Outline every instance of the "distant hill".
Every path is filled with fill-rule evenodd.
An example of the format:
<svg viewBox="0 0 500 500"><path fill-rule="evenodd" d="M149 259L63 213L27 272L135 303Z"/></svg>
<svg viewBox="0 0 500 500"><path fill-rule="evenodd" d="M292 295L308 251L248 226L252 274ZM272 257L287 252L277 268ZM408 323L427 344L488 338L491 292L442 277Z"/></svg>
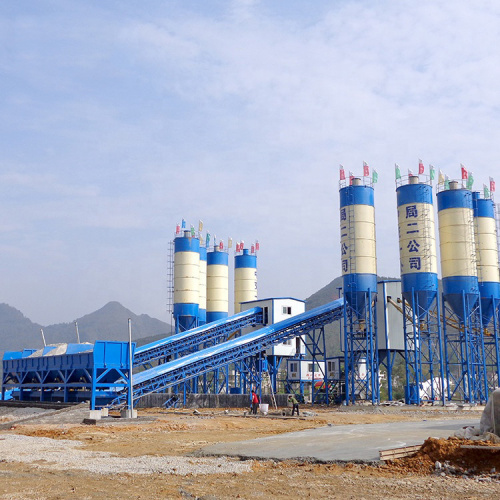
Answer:
<svg viewBox="0 0 500 500"><path fill-rule="evenodd" d="M117 302L110 302L100 309L77 319L79 333L81 342L95 342L95 340L128 340L128 319L132 319L132 338L140 343L140 339L152 337L160 338L170 335L171 328L169 324L144 314L138 316ZM32 322L18 310L6 304L0 304L0 352L11 350L20 350L24 348L30 348L37 349L43 346L40 330L42 327L47 344L53 343L77 342L76 330L74 323L63 323L45 326Z"/></svg>
<svg viewBox="0 0 500 500"><path fill-rule="evenodd" d="M81 342L95 342L95 340L128 340L128 319L132 319L132 336L139 346L170 335L173 331L172 325L144 314L138 316L117 302L110 302L100 309L77 319ZM27 318L18 310L6 304L0 304L0 356L6 351L27 348L39 349L43 346L40 330L43 327L46 343L76 342L76 332L74 323L63 323L45 326L33 322ZM342 285L342 277L337 277L327 285L316 292L306 299L306 309L308 310L335 300L339 295L339 289ZM327 343L327 352L329 356L340 355L340 325L336 323L325 327Z"/></svg>

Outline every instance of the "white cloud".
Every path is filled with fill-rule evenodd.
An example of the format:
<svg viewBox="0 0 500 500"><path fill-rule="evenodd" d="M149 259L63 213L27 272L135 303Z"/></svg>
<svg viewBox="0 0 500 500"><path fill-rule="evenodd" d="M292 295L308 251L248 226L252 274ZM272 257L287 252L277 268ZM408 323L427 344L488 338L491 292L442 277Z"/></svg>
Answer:
<svg viewBox="0 0 500 500"><path fill-rule="evenodd" d="M2 209L10 221L3 224L5 262L12 261L16 245L24 245L22 255L37 280L48 281L45 269L60 261L62 272L73 274L70 239L81 231L81 251L94 257L86 273L112 292L131 289L124 297L129 308L146 303L138 291L146 291L155 308L137 311L160 316L167 288L156 277L164 271L165 244L181 216L195 223L200 217L217 236L261 240L261 293L305 297L340 273L337 179L339 163L358 173L364 159L380 173L376 193L380 273L397 275L398 252L393 164L414 168L419 158L458 177L460 161L468 165L479 183L494 173L499 139L499 7L496 2L352 2L319 2L316 10L303 9L300 4L239 1L208 8L202 3L189 7L183 1L149 7L131 1L122 10L100 2L77 2L74 10L57 1L54 9L0 11L0 62L3 123L0 127L3 155L1 168ZM22 298L27 288L37 298L35 287L26 285L4 300L30 313L59 320L72 299L56 299L41 306L36 298ZM31 247L36 240L44 250L42 259ZM125 247L116 254L112 237ZM135 288L131 269L142 276ZM10 274L10 286L15 290L15 275ZM52 248L51 238L61 243Z"/></svg>

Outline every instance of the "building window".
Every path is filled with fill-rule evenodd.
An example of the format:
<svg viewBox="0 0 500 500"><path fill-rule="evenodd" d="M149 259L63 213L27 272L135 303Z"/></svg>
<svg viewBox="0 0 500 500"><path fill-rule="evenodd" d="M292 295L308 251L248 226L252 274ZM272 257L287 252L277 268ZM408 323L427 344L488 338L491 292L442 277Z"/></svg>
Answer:
<svg viewBox="0 0 500 500"><path fill-rule="evenodd" d="M263 310L263 324L266 325L268 324L269 320L269 312L268 307L264 307Z"/></svg>
<svg viewBox="0 0 500 500"><path fill-rule="evenodd" d="M314 373L319 371L319 367L318 363L309 363L308 366L308 372Z"/></svg>
<svg viewBox="0 0 500 500"><path fill-rule="evenodd" d="M282 309L282 313L285 314L291 315L292 314L291 307L285 306L283 306Z"/></svg>

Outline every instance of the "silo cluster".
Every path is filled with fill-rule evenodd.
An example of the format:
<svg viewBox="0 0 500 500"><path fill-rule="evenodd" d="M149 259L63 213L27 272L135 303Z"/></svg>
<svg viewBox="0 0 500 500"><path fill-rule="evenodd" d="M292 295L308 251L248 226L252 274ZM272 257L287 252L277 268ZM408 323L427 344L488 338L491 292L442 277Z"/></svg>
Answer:
<svg viewBox="0 0 500 500"><path fill-rule="evenodd" d="M437 251L433 199L434 168L426 175L421 161L418 176L409 171L404 177L396 164L396 184L401 280L401 307L392 301L403 315L407 385L406 401L419 403L422 399L443 400L459 396L464 401L479 402L487 399L488 385L497 386L500 372L498 329L500 286L495 208L492 198L494 183L490 177L490 189L484 188L484 193L471 191L473 180L462 165L462 180L451 180L440 172L436 189L442 281L442 296L439 292ZM340 174L341 263L345 298L344 329L346 369L346 385L354 385L349 379L356 368L351 360L362 357L367 359L367 372L372 362L378 371L378 358L371 354L370 326L372 310L372 300L376 300L377 286L373 186L365 163L363 176L346 175L342 166ZM423 382L429 382L429 392L422 392Z"/></svg>
<svg viewBox="0 0 500 500"><path fill-rule="evenodd" d="M196 233L192 225L189 231L184 220L181 224L177 225L174 241L173 270L173 315L177 332L188 330L229 316L229 258L228 251L233 244L230 239L226 250L222 241L210 244L210 234L207 232L205 239L201 236L202 225L200 221L199 229ZM257 299L257 257L258 243L245 250L243 243L237 245L234 261L234 308L235 314L241 310L241 303Z"/></svg>

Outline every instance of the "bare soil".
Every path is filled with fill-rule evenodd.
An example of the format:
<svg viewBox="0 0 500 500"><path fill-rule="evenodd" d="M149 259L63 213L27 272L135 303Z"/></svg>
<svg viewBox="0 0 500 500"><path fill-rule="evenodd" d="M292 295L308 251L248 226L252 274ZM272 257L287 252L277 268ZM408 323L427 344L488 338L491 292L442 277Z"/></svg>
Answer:
<svg viewBox="0 0 500 500"><path fill-rule="evenodd" d="M480 443L452 438L447 440L427 440L417 455L375 467L360 465L313 464L289 461L249 461L249 471L238 472L201 474L194 469L188 473L97 473L48 463L35 457L18 462L0 458L0 499L165 498L214 499L251 498L290 498L397 499L461 499L500 498L500 452L462 449L460 445ZM11 434L82 442L81 449L97 455L105 451L116 457L188 457L207 444L250 439L333 424L355 424L451 418L464 418L464 413L453 413L433 409L381 408L366 407L353 409L337 408L310 409L316 415L300 419L262 418L243 417L242 410L219 410L177 411L157 409L139 410L139 420L134 422L117 419L104 419L94 426L81 424L81 417L55 416L50 418L17 423L13 421L11 429L0 431L0 441ZM9 416L1 415L2 422L9 421ZM442 466L436 470L436 461Z"/></svg>

